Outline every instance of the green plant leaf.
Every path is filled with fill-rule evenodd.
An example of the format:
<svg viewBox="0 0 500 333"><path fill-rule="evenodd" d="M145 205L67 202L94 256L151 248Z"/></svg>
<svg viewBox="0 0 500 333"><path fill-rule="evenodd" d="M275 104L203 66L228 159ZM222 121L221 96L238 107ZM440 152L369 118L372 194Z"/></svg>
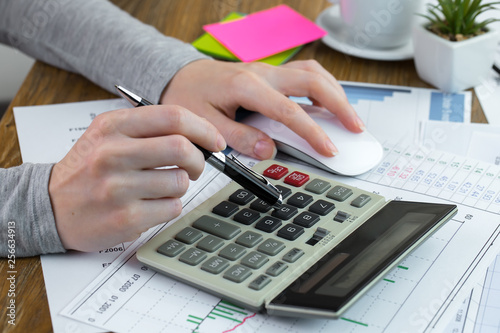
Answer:
<svg viewBox="0 0 500 333"><path fill-rule="evenodd" d="M435 10L431 9L430 11L429 9L429 13L435 17L435 21L438 22L443 22L443 19L439 16Z"/></svg>
<svg viewBox="0 0 500 333"><path fill-rule="evenodd" d="M478 31L481 30L483 30L485 27L491 23L498 21L500 21L500 19L495 19L491 18L484 21L477 23L476 26Z"/></svg>
<svg viewBox="0 0 500 333"><path fill-rule="evenodd" d="M437 4L427 4L427 15L419 15L426 18L434 29L438 29L442 34L461 34L465 35L476 34L485 29L485 27L495 21L499 21L499 19L490 19L480 22L476 22L478 15L490 10L499 10L496 6L500 4L500 0L489 3L484 3L483 0L437 0Z"/></svg>
<svg viewBox="0 0 500 333"><path fill-rule="evenodd" d="M456 18L455 22L454 29L453 33L456 35L457 34L459 34L462 29L464 23L463 19L464 15L464 9L462 6L458 6L456 9ZM457 0L458 3L459 0Z"/></svg>

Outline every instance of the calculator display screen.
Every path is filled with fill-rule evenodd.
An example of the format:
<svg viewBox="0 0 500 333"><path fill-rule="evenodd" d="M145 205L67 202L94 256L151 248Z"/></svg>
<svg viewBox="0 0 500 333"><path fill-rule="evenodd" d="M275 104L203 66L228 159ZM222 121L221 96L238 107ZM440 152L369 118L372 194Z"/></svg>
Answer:
<svg viewBox="0 0 500 333"><path fill-rule="evenodd" d="M271 304L298 308L327 310L335 313L339 311L364 288L429 231L456 210L456 206L436 204L395 201L391 201L315 264L273 300Z"/></svg>
<svg viewBox="0 0 500 333"><path fill-rule="evenodd" d="M377 267L391 256L392 252L400 243L405 241L421 228L425 227L426 223L430 222L437 215L417 212L411 212L406 214L398 221L385 233L378 238L371 244L358 254L356 259L350 262L334 274L330 275L326 282L316 290L316 294L329 295L337 297L342 297L346 295L361 281L374 272ZM330 272L334 271L332 266Z"/></svg>

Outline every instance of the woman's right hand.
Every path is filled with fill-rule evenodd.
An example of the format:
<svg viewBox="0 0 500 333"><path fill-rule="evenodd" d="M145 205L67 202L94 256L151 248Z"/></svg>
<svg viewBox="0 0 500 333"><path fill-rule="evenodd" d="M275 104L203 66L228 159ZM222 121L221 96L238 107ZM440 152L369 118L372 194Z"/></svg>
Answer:
<svg viewBox="0 0 500 333"><path fill-rule="evenodd" d="M211 151L220 151L226 148L226 143L219 131L208 121L181 107L170 105L161 105L111 111L97 116L83 135L64 158L53 167L49 184L49 191L59 236L65 248L83 251L97 251L127 241L134 240L150 227L177 217L181 212L182 207L180 197L186 193L190 179L195 180L201 175L205 164L203 153L192 144L197 144ZM156 169L164 166L174 166L168 169Z"/></svg>

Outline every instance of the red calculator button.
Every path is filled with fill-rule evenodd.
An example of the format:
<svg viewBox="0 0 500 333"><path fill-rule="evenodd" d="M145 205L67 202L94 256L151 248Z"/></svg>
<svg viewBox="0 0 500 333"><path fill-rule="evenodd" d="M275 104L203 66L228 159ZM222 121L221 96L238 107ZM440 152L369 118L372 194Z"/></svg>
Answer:
<svg viewBox="0 0 500 333"><path fill-rule="evenodd" d="M288 173L288 169L285 167L275 164L273 164L264 171L263 175L266 177L277 180L281 179L282 177Z"/></svg>
<svg viewBox="0 0 500 333"><path fill-rule="evenodd" d="M309 175L296 171L294 171L289 175L285 178L284 182L291 185L298 187L299 187L306 183L309 179Z"/></svg>

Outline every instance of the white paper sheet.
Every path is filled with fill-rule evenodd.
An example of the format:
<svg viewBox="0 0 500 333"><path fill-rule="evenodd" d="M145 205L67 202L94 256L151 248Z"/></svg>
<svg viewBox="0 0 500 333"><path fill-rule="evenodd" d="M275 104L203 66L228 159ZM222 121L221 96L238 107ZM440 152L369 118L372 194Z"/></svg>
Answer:
<svg viewBox="0 0 500 333"><path fill-rule="evenodd" d="M489 124L493 125L500 126L500 73L498 73L492 69L487 76L481 79L481 84L474 89ZM479 17L482 21L488 18L500 19L500 15L497 9L496 11L489 11L483 14ZM500 42L498 43L495 59L496 66L500 68ZM499 33L500 29L500 20L499 22L494 22L488 26ZM493 2L493 0L486 0L485 3Z"/></svg>
<svg viewBox="0 0 500 333"><path fill-rule="evenodd" d="M154 330L162 332L317 332L421 332L430 330L450 301L463 286L467 286L469 276L475 270L483 270L500 249L500 242L494 240L500 231L500 167L449 154L432 152L426 155L417 148L386 144L387 155L378 168L358 178L337 177L301 165L302 169L378 193L390 199L458 203L459 213L432 237L412 253L338 320L322 320L268 317L223 303L217 298L151 271L144 271L133 255L134 251L122 255L115 265L101 275L63 311L64 315L114 331L140 332L146 330ZM130 294L116 291L120 286L134 275L141 276ZM117 306L108 308L104 313L98 307L113 295L118 295ZM223 308L230 314L225 316L220 315ZM483 183L489 184L485 189L481 190ZM486 195L494 190L493 197Z"/></svg>
<svg viewBox="0 0 500 333"><path fill-rule="evenodd" d="M420 138L420 144L429 150L435 149L469 157L497 165L500 165L500 126L496 126L488 124L473 123L469 124L452 123L432 121L422 122L422 134Z"/></svg>
<svg viewBox="0 0 500 333"><path fill-rule="evenodd" d="M470 123L470 106L471 94L466 92L453 97L430 89L342 82L345 86L347 94L351 102L371 132L383 141L389 136L398 139L404 137L415 140L419 121L431 119L449 119L450 114L454 121ZM16 107L14 111L23 161L46 163L59 161L69 150L72 145L89 125L92 119L99 113L128 106L125 101L118 99L111 100L28 107ZM60 311L108 265L131 244L124 244L121 249L107 253L94 253L90 254L72 253L57 255L42 256L42 263L53 327L55 332L75 331L76 327L82 332L95 332L95 328L81 324L59 315Z"/></svg>

